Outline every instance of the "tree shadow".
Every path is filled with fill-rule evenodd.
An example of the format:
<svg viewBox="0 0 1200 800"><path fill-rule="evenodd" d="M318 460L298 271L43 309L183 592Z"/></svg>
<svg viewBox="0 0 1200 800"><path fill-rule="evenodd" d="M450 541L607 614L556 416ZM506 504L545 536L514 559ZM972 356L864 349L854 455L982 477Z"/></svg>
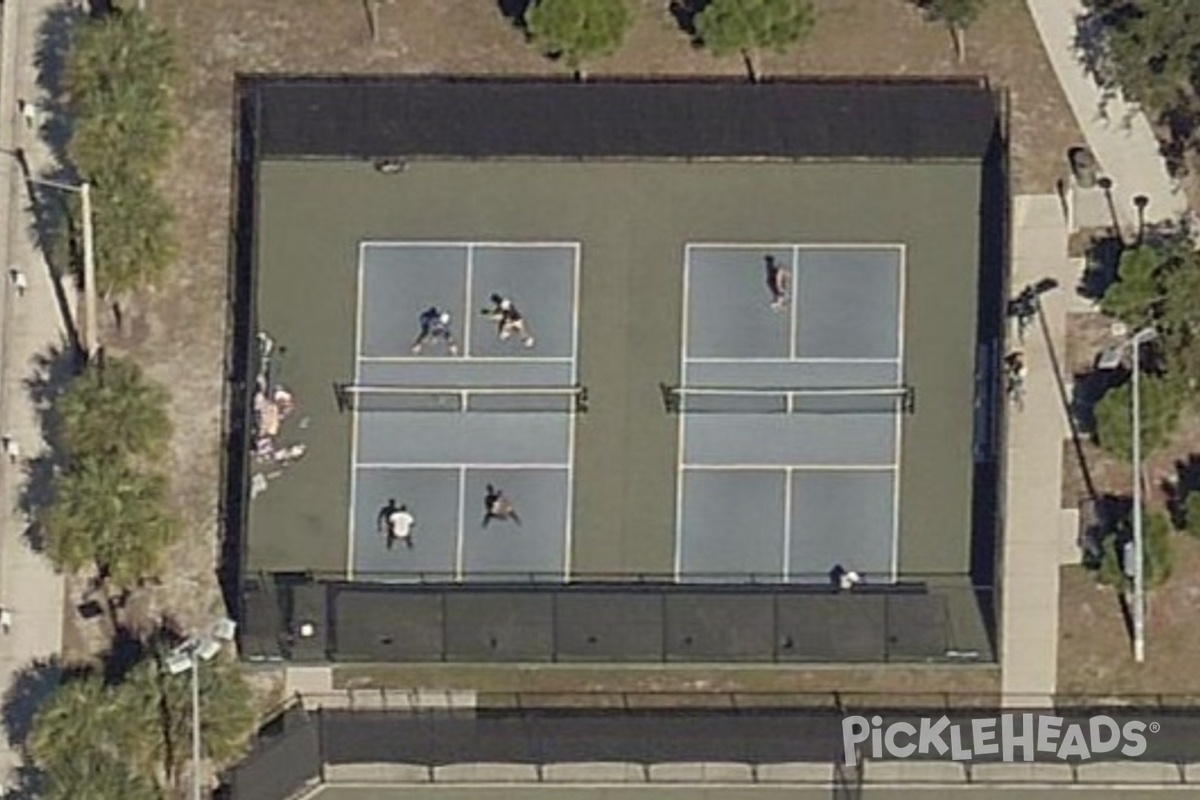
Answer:
<svg viewBox="0 0 1200 800"><path fill-rule="evenodd" d="M1070 412L1081 433L1096 434L1095 407L1109 390L1122 384L1128 377L1128 373L1122 369L1105 370L1095 369L1073 375L1070 405Z"/></svg>
<svg viewBox="0 0 1200 800"><path fill-rule="evenodd" d="M1117 279L1119 262L1124 246L1120 238L1116 236L1106 236L1092 241L1087 250L1085 258L1085 267L1077 291L1078 295L1090 300L1099 300Z"/></svg>
<svg viewBox="0 0 1200 800"><path fill-rule="evenodd" d="M1110 60L1105 39L1105 31L1120 28L1141 13L1135 3L1086 0L1087 12L1077 17L1074 44L1077 58L1087 73L1102 90L1101 103L1097 110L1103 119L1108 119L1108 103L1123 94ZM1142 108L1153 123L1166 133L1166 137L1158 136L1159 151L1172 177L1181 177L1188 172L1187 155L1195 149L1196 109L1180 104L1161 109ZM1121 123L1127 125L1139 106L1135 105Z"/></svg>
<svg viewBox="0 0 1200 800"><path fill-rule="evenodd" d="M39 800L45 796L45 782L43 773L38 768L22 764L10 770L7 791L3 796L5 800Z"/></svg>
<svg viewBox="0 0 1200 800"><path fill-rule="evenodd" d="M699 39L695 24L695 20L705 9L712 0L671 0L668 10L679 28L690 37L693 47L698 47L703 44Z"/></svg>
<svg viewBox="0 0 1200 800"><path fill-rule="evenodd" d="M1089 569L1096 570L1101 568L1104 549L1109 543L1108 539L1115 538L1116 552L1120 553L1122 547L1129 536L1128 527L1125 523L1131 516L1133 505L1130 497L1118 495L1104 494L1094 499L1092 521L1081 533L1081 546L1083 553L1083 565Z"/></svg>
<svg viewBox="0 0 1200 800"><path fill-rule="evenodd" d="M1121 96L1121 90L1115 79L1109 59L1105 39L1106 30L1121 25L1133 16L1136 11L1131 4L1114 8L1102 8L1093 0L1085 0L1085 13L1075 17L1075 34L1073 42L1077 60L1083 66L1086 73L1102 91L1100 104L1096 110L1102 119L1109 120L1108 107L1110 102Z"/></svg>
<svg viewBox="0 0 1200 800"><path fill-rule="evenodd" d="M1178 531L1187 528L1186 500L1189 494L1200 491L1200 454L1189 454L1186 458L1175 461L1175 480L1163 480L1161 487L1167 496L1167 510L1173 525Z"/></svg>
<svg viewBox="0 0 1200 800"><path fill-rule="evenodd" d="M118 624L109 648L102 657L102 666L105 682L110 685L117 685L124 681L130 671L146 657L154 649L149 639L138 631L126 625Z"/></svg>
<svg viewBox="0 0 1200 800"><path fill-rule="evenodd" d="M40 137L50 150L51 162L34 176L26 169L28 209L33 221L32 234L52 271L52 277L62 314L72 332L73 340L79 340L69 311L70 305L64 302L67 287L62 284L63 276L71 275L79 291L81 278L81 235L79 230L80 206L78 194L68 189L39 184L35 181L49 181L76 187L82 182L71 165L68 149L73 129L65 82L65 73L73 32L87 14L68 5L49 10L39 30L35 63L44 121L39 131Z"/></svg>
<svg viewBox="0 0 1200 800"><path fill-rule="evenodd" d="M1069 426L1072 445L1083 481L1089 498L1096 499L1098 494L1084 448L1080 422L1077 416L1075 393L1077 387L1068 388L1065 377L1064 366L1049 330L1043 306L1039 301L1036 305L1036 315L1039 329L1046 346L1061 405ZM1035 293L1039 294L1054 289L1058 284L1051 279L1044 279L1033 286Z"/></svg>
<svg viewBox="0 0 1200 800"><path fill-rule="evenodd" d="M532 4L532 0L497 0L497 6L501 15L510 21L513 26L523 31L527 30L525 16L529 8Z"/></svg>
<svg viewBox="0 0 1200 800"><path fill-rule="evenodd" d="M51 506L53 479L65 463L65 453L62 445L55 408L55 403L71 380L78 375L82 367L81 352L78 348L65 346L50 349L36 358L34 370L24 383L25 390L38 418L38 424L48 448L46 454L25 461L26 480L17 506L29 522L24 533L27 544L36 552L43 552L45 544L38 518Z"/></svg>
<svg viewBox="0 0 1200 800"><path fill-rule="evenodd" d="M14 750L23 751L32 727L33 720L43 702L61 683L63 675L62 665L55 656L50 659L34 661L15 674L4 697L2 711L8 745Z"/></svg>
<svg viewBox="0 0 1200 800"><path fill-rule="evenodd" d="M1167 139L1159 142L1160 153L1167 163L1168 170L1173 177L1180 177L1186 175L1188 171L1187 155L1196 149L1194 144L1197 125L1196 115L1192 109L1178 108L1170 108L1162 112L1158 119L1159 123L1168 133Z"/></svg>
<svg viewBox="0 0 1200 800"><path fill-rule="evenodd" d="M51 8L46 14L37 34L37 47L34 58L34 65L37 70L37 84L43 95L41 106L45 118L40 131L41 137L46 143L59 163L68 163L66 150L72 131L64 83L65 69L69 53L73 30L85 14L68 6Z"/></svg>
<svg viewBox="0 0 1200 800"><path fill-rule="evenodd" d="M40 180L70 181L74 179L59 176L60 169L40 178L33 175L27 154L22 148L11 151L3 151L16 160L26 189L26 211L32 219L31 233L50 270L50 282L55 294L55 300L71 345L76 348L81 348L80 332L62 278L64 274L71 273L77 277L74 288L78 290L77 276L81 273L72 266L81 263L73 234L63 237L58 234L63 225L72 230L70 202L62 197L62 192L36 182ZM62 255L63 244L68 252Z"/></svg>

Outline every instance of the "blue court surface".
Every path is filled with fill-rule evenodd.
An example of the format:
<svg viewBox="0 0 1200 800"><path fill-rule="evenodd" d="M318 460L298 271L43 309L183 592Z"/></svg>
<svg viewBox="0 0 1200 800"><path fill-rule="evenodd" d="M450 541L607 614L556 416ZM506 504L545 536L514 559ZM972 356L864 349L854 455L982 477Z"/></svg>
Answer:
<svg viewBox="0 0 1200 800"><path fill-rule="evenodd" d="M897 549L899 467L905 406L903 320L906 250L900 245L742 244L692 244L686 248L681 374L676 572L680 580L700 580L821 582L837 563L871 580L894 581ZM768 255L785 274L772 293L768 277Z"/></svg>
<svg viewBox="0 0 1200 800"><path fill-rule="evenodd" d="M579 246L575 243L364 242L360 248L357 346L354 382L343 396L353 415L353 466L348 543L352 578L380 580L457 580L560 579L569 572L577 373ZM512 300L524 315L532 345L513 335L502 339L497 323L483 314L493 293ZM390 547L379 523L379 512L392 500L407 507L416 520L410 548L400 541ZM449 315L451 340L429 340L415 351L422 312L432 306ZM483 520L488 485L498 488L512 501L520 520Z"/></svg>

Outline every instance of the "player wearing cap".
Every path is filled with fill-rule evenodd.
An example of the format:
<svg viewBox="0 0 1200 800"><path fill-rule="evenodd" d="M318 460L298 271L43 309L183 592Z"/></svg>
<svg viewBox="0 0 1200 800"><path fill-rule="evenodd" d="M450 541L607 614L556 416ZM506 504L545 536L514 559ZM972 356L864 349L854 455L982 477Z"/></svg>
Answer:
<svg viewBox="0 0 1200 800"><path fill-rule="evenodd" d="M493 307L481 310L482 315L496 322L498 327L498 339L506 340L515 335L519 338L525 347L530 348L534 346L535 340L529 330L526 320L513 301L493 292L490 297Z"/></svg>
<svg viewBox="0 0 1200 800"><path fill-rule="evenodd" d="M412 352L417 355L422 352L426 343L439 340L444 341L450 355L458 355L459 350L451 328L451 315L432 305L420 314L419 320L420 331L412 346Z"/></svg>

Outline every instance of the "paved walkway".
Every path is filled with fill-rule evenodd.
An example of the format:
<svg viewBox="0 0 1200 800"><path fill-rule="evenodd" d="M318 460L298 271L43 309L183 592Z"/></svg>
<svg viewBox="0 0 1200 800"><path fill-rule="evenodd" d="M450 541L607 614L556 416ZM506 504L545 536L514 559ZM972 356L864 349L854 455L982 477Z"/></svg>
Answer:
<svg viewBox="0 0 1200 800"><path fill-rule="evenodd" d="M20 445L22 459L36 457L43 448L38 419L25 391L23 382L33 374L35 358L63 344L65 331L47 265L34 243L30 228L29 201L17 162L11 155L17 147L24 148L35 175L51 158L34 130L27 128L18 115L18 99L37 98L37 74L34 64L40 28L51 3L46 0L9 0L3 3L3 43L0 58L0 192L0 277L3 281L3 302L0 306L0 334L3 338L0 359L0 431ZM0 462L0 605L12 611L12 630L0 636L0 681L7 701L16 678L34 662L54 657L61 650L64 607L64 584L44 559L32 551L23 538L28 522L17 506L25 484L23 460L13 464L6 458ZM21 756L9 747L7 736L0 736L0 785L12 784ZM15 289L8 270L18 268L27 276L28 290L21 296ZM29 712L37 699L26 697L21 706ZM41 680L40 686L52 685L52 680Z"/></svg>
<svg viewBox="0 0 1200 800"><path fill-rule="evenodd" d="M1007 705L1040 705L1048 702L1056 691L1060 564L1077 553L1074 543L1077 516L1061 509L1063 442L1071 435L1062 396L1056 370L1066 351L1066 315L1085 306L1075 291L1081 264L1067 257L1067 227L1057 195L1014 197L1012 286L1014 290L1050 277L1061 287L1042 296L1043 326L1031 330L1023 346L1028 372L1024 410L1009 415L1001 646L1003 691ZM1127 231L1137 224L1132 198L1141 193L1151 198L1146 220L1175 219L1187 211L1186 199L1170 178L1145 114L1119 97L1108 98L1083 66L1076 49L1077 22L1084 10L1080 0L1026 0L1045 49L1087 143L1100 162L1103 173L1113 180L1112 208ZM1104 225L1110 217L1106 201L1094 216Z"/></svg>
<svg viewBox="0 0 1200 800"><path fill-rule="evenodd" d="M1187 209L1186 199L1169 177L1156 140L1148 122L1139 107L1128 103L1118 96L1105 100L1103 91L1083 66L1075 46L1078 17L1084 13L1083 3L1078 0L1026 0L1049 59L1090 148L1099 160L1103 173L1112 178L1114 206L1125 227L1136 227L1136 213L1131 201L1134 196L1143 194L1152 199L1146 213L1147 221L1179 218Z"/></svg>
<svg viewBox="0 0 1200 800"><path fill-rule="evenodd" d="M1070 432L1054 370L1051 346L1060 360L1065 352L1066 311L1077 280L1073 263L1067 259L1067 230L1057 195L1025 195L1014 198L1012 285L1015 291L1049 277L1058 281L1060 288L1041 295L1044 327L1034 322L1021 345L1013 333L1013 347L1022 347L1028 372L1023 410L1010 410L1007 441L1008 451L1005 516L1004 568L1001 619L1002 688L1008 705L1045 705L1056 690L1060 546L1061 528L1062 442Z"/></svg>

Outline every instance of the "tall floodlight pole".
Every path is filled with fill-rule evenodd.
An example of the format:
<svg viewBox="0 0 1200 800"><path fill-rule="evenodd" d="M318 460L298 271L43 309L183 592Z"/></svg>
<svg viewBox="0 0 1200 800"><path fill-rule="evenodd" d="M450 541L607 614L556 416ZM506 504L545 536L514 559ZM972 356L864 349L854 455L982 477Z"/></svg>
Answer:
<svg viewBox="0 0 1200 800"><path fill-rule="evenodd" d="M199 636L193 636L172 651L166 659L166 668L171 675L178 675L185 671L191 671L192 783L192 800L203 800L200 677L201 662L214 659L225 644L233 641L237 626L233 620L223 619L217 621L209 632Z"/></svg>
<svg viewBox="0 0 1200 800"><path fill-rule="evenodd" d="M93 215L91 196L91 184L85 180L80 187L82 207L85 313L86 323L84 337L86 356L89 361L96 356L98 348L98 330L99 322L97 308L97 293L95 263Z"/></svg>
<svg viewBox="0 0 1200 800"><path fill-rule="evenodd" d="M1122 343L1103 352L1097 363L1099 369L1112 369L1119 366L1125 349L1130 349L1132 356L1131 403L1133 499L1133 528L1132 532L1133 566L1133 593L1131 609L1134 659L1136 663L1143 663L1145 656L1146 589L1145 584L1145 555L1142 502L1143 488L1143 474L1141 457L1140 348L1157 337L1157 330L1152 327L1146 327L1136 332Z"/></svg>
<svg viewBox="0 0 1200 800"><path fill-rule="evenodd" d="M19 149L12 151L0 151L0 154L12 156L22 166L24 177L28 184L43 186L76 193L81 195L83 236L84 280L85 310L83 323L81 326L85 355L88 360L94 357L98 348L97 288L96 290L93 214L90 182L86 181L76 184L41 178L35 178L29 175L23 151Z"/></svg>
<svg viewBox="0 0 1200 800"><path fill-rule="evenodd" d="M79 194L81 198L82 214L84 275L83 282L85 308L81 328L86 359L90 360L95 356L98 346L97 290L95 273L94 224L90 182L84 181L78 185L45 179L27 178L30 183Z"/></svg>
<svg viewBox="0 0 1200 800"><path fill-rule="evenodd" d="M1143 474L1141 456L1140 367L1140 350L1143 343L1153 340L1157 334L1155 328L1145 328L1135 334L1130 341L1132 353L1132 421L1133 439L1132 443L1133 491L1133 543L1135 552L1134 567L1134 607L1133 611L1134 657L1136 663L1143 663L1145 658L1145 624L1146 608L1145 585L1145 558L1143 526L1142 492Z"/></svg>

